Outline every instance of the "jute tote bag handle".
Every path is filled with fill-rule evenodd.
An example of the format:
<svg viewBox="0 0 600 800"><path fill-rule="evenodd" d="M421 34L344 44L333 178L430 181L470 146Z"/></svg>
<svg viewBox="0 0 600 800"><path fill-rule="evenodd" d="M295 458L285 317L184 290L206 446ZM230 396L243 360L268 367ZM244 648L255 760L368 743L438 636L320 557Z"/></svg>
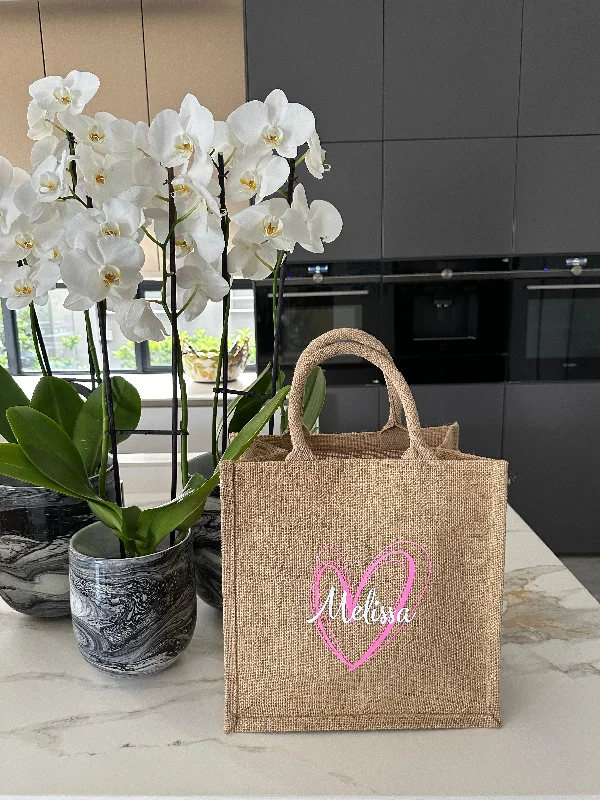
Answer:
<svg viewBox="0 0 600 800"><path fill-rule="evenodd" d="M302 353L296 365L289 397L288 422L293 451L288 454L286 461L305 460L313 460L315 457L308 444L302 422L303 399L306 381L313 368L322 362L339 355L352 354L369 361L381 369L385 377L390 397L390 408L403 407L410 439L410 446L402 458L415 458L436 459L435 455L424 440L414 399L406 381L394 365L388 352L382 347L385 353L379 348L374 349L370 341L365 342L363 332L355 329L342 329L347 339L320 346L317 339Z"/></svg>
<svg viewBox="0 0 600 800"><path fill-rule="evenodd" d="M359 329L345 328L337 328L323 334L311 341L304 351L305 354L316 354L323 346L344 342L353 341L375 351L387 359L395 369L393 358L385 346L373 336ZM387 430L391 428L400 428L404 430L402 419L402 404L395 392L388 385L388 393L390 404L390 412L388 421L382 430Z"/></svg>

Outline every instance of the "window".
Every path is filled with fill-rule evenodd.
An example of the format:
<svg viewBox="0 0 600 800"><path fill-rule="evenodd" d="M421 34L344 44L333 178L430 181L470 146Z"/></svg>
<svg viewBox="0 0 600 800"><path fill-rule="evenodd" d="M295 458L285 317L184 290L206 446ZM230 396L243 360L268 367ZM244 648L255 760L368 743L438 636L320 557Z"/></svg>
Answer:
<svg viewBox="0 0 600 800"><path fill-rule="evenodd" d="M49 301L46 306L35 306L52 369L58 373L75 375L89 372L85 320L82 312L72 312L64 308L63 303L68 291L60 285L49 294ZM107 336L109 347L111 368L116 372L142 372L169 371L171 362L171 339L169 335L163 342L147 342L135 344L124 337L116 323L114 312L107 311ZM31 333L29 307L11 312L2 301L0 317L0 363L16 374L40 373ZM248 368L256 364L255 348L254 295L251 281L235 280L231 295L229 338L230 346L238 334L246 330L250 336L250 354ZM222 304L210 302L203 313L189 324L181 316L179 327L182 341L189 341L196 349L218 347L222 331ZM139 296L154 299L160 297L160 283L156 280L146 280L139 286ZM99 352L98 329L95 308L91 308L91 313L96 346ZM169 324L161 310L159 314L168 331Z"/></svg>

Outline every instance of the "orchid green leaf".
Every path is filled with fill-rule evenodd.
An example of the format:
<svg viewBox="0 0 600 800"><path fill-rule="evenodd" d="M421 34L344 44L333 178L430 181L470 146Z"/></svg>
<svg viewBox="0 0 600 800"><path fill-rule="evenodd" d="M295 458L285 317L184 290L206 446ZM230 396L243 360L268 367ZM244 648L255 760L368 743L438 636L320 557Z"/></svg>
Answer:
<svg viewBox="0 0 600 800"><path fill-rule="evenodd" d="M326 394L326 381L324 373L321 367L317 366L311 371L306 382L304 397L303 416L303 425L310 431L312 431L318 419L324 405Z"/></svg>
<svg viewBox="0 0 600 800"><path fill-rule="evenodd" d="M34 465L41 472L54 483L62 487L65 493L88 499L97 500L97 495L89 482L86 470L78 450L72 440L54 420L33 408L25 407L11 407L6 413L13 432L25 455Z"/></svg>
<svg viewBox="0 0 600 800"><path fill-rule="evenodd" d="M72 436L76 421L84 403L77 391L65 380L52 376L44 376L38 382L33 393L30 404L31 408L41 412L56 422L68 435Z"/></svg>
<svg viewBox="0 0 600 800"><path fill-rule="evenodd" d="M240 431L233 439L223 454L220 460L235 460L249 447L265 426L274 414L282 405L291 387L287 385L278 391L270 400L266 401L261 409Z"/></svg>
<svg viewBox="0 0 600 800"><path fill-rule="evenodd" d="M5 368L0 365L0 435L9 442L13 443L17 442L15 438L6 416L7 409L14 406L29 406L29 400L13 377Z"/></svg>

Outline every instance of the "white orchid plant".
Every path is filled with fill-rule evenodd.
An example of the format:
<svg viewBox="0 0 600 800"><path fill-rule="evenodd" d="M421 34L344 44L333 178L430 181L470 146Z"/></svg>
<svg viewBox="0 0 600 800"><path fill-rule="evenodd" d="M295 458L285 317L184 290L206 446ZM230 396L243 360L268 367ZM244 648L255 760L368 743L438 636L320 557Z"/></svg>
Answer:
<svg viewBox="0 0 600 800"><path fill-rule="evenodd" d="M188 529L199 517L208 493L218 484L218 460L238 457L283 404L286 394L276 361L272 366L270 399L257 404L257 395L237 398L225 411L222 426L246 404L254 402L255 414L218 453L216 407L213 422L214 474L209 478L187 474L187 398L178 333L178 319L195 320L211 301L224 303L224 327L217 377L226 372L228 307L232 275L256 279L274 278L274 326L279 329L283 262L296 246L318 253L342 231L342 217L332 204L318 199L309 204L303 185L297 181L297 168L304 162L309 174L320 180L327 170L312 111L300 104L288 102L283 90L273 90L264 101L248 101L219 122L191 93L186 95L179 110L164 109L149 124L119 119L106 111L87 116L85 109L101 84L93 73L72 71L65 77L45 77L30 85L29 136L33 141L30 174L0 157L0 293L10 310L30 307L32 331L43 375L51 373L35 308L48 303L48 293L60 282L68 289L64 307L85 314L89 351L95 379L102 385L103 412L102 471L106 469L109 439L116 464L119 420L109 371L105 313L111 309L124 336L134 342L163 340L168 333L154 309L161 308L171 326L173 385L173 437L180 436L182 493L168 504L144 511L112 502L91 488L78 446L52 417L22 402L5 411L15 440L0 445L0 473L86 499L98 517L116 532L129 556L152 552L167 534ZM146 237L157 246L162 257L162 286L158 301L137 297L145 258L141 243ZM95 305L99 316L102 368L95 349L90 309ZM248 207L230 215L229 203L249 200ZM265 389L267 378L263 373L254 388ZM230 241L231 222L238 228Z"/></svg>

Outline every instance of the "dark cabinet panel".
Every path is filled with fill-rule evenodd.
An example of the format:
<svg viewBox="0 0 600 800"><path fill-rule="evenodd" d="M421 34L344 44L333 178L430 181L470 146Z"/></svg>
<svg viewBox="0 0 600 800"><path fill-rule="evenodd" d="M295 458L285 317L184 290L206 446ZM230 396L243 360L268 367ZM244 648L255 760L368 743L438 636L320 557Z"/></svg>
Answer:
<svg viewBox="0 0 600 800"><path fill-rule="evenodd" d="M409 0L387 0L385 5L384 118L384 135L385 139L508 136L516 135L517 124L522 7L523 0Z"/></svg>
<svg viewBox="0 0 600 800"><path fill-rule="evenodd" d="M597 252L600 248L600 202L598 198L598 187L600 183L600 136L521 138L518 143L516 187L516 230L515 249L518 254L573 253Z"/></svg>
<svg viewBox="0 0 600 800"><path fill-rule="evenodd" d="M385 142L384 147L384 258L503 255L511 253L514 197L515 139L468 139L463 140Z"/></svg>
<svg viewBox="0 0 600 800"><path fill-rule="evenodd" d="M341 387L327 387L326 400L320 418L320 433L377 431L380 427L379 416L379 385L368 386L354 387L349 386Z"/></svg>
<svg viewBox="0 0 600 800"><path fill-rule="evenodd" d="M433 384L411 386L419 414L421 425L427 427L459 422L459 447L462 452L495 458L501 458L503 405L504 399L504 384ZM389 406L386 389L382 386L380 405L380 419L382 426L388 420Z"/></svg>
<svg viewBox="0 0 600 800"><path fill-rule="evenodd" d="M525 0L524 8L521 82L520 95L519 134L525 135L600 134L600 51L598 44L600 37L600 11L597 0Z"/></svg>
<svg viewBox="0 0 600 800"><path fill-rule="evenodd" d="M333 141L372 141L382 139L383 45L383 0L303 0L299 3L288 0L257 0L246 3L246 38L249 99L264 99L273 88L282 88L291 101L303 103L314 111L321 140Z"/></svg>
<svg viewBox="0 0 600 800"><path fill-rule="evenodd" d="M340 212L343 219L343 228L337 240L324 246L324 254L309 253L298 245L290 258L291 261L318 263L329 260L368 260L381 258L381 239L382 143L363 142L359 143L349 143L323 144L326 154L326 162L332 167L321 180L315 180L302 164L297 171L298 179L304 185L309 203L318 198L332 202Z"/></svg>
<svg viewBox="0 0 600 800"><path fill-rule="evenodd" d="M598 422L600 406L600 382L578 383L563 383L507 384L506 392L503 456L509 461L509 470L512 480L509 490L509 501L541 538L557 553L600 553L600 426Z"/></svg>

